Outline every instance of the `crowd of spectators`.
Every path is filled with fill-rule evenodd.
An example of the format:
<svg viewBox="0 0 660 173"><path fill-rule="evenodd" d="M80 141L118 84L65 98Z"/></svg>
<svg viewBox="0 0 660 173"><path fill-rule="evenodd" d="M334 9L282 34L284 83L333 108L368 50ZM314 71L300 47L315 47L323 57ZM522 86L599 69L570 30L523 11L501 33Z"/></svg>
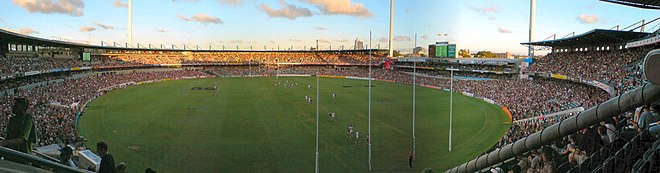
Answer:
<svg viewBox="0 0 660 173"><path fill-rule="evenodd" d="M210 63L247 63L264 64L287 63L337 64L367 64L371 58L372 63L376 64L382 61L385 55L383 51L367 52L359 52L339 51L335 52L323 51L316 52L312 51L253 51L245 52L241 51L235 52L228 51L224 52L174 52L152 51L134 51L131 52L115 54L93 55L90 61L84 61L74 56L68 56L55 58L51 57L43 57L36 54L22 55L10 55L6 57L0 57L0 77L20 74L32 71L39 71L63 68L102 66L136 65L153 64L187 64Z"/></svg>
<svg viewBox="0 0 660 173"><path fill-rule="evenodd" d="M0 76L12 75L17 72L27 72L31 71L52 69L59 68L79 67L82 65L81 61L76 60L68 58L39 58L35 55L36 56L24 55L16 55L14 56L0 57Z"/></svg>
<svg viewBox="0 0 660 173"><path fill-rule="evenodd" d="M494 79L514 79L518 78L518 74L501 74L484 72L484 73L480 72L462 71L454 71L453 73L454 77L459 78L465 77L470 78ZM447 78L450 78L450 71L446 70L436 70L420 69L416 69L417 73L431 76L435 76ZM397 68L397 70L405 72L412 73L414 70L411 68Z"/></svg>
<svg viewBox="0 0 660 173"><path fill-rule="evenodd" d="M639 65L646 54L656 47L650 46L645 47L617 50L607 50L595 51L595 50L579 52L566 52L552 53L534 63L523 71L530 72L543 72L559 74L591 80L596 80L611 85L616 91L616 95L621 94L642 84L641 74Z"/></svg>
<svg viewBox="0 0 660 173"><path fill-rule="evenodd" d="M250 66L244 65L211 67L204 70L219 76L269 76L281 74L313 74L364 77L369 77L368 68L353 66L344 67L328 65L309 66L273 65L277 63L315 63L319 64L338 63L364 64L370 60L377 62L382 61L382 52L377 52L372 54L362 53L347 54L331 52L232 52L194 53L186 54L178 53L121 55L113 56L96 56L90 63L72 59L48 59L32 57L14 57L0 58L0 72L4 75L35 70L84 66L137 64L219 63L237 63L258 62ZM507 133L495 147L500 147L539 131L572 115L567 114L544 118L532 118L576 107L588 108L608 99L609 95L601 89L567 81L541 78L529 79L517 79L511 75L462 72L458 72L454 75L496 79L498 80L453 80L454 92L469 92L476 96L490 99L510 110L515 121ZM3 115L11 115L11 100L16 97L26 97L33 103L30 109L35 116L39 145L46 145L56 143L70 143L76 138L75 123L76 114L84 103L102 94L100 89L124 83L173 78L206 76L203 72L184 70L174 71L118 73L104 73L77 79L66 79L67 75L45 75L1 82L0 89L5 90L38 82L63 79L63 82L53 83L28 89L19 89L13 94L6 94L0 98L0 111ZM549 72L602 81L611 85L619 92L629 90L642 84L638 63L648 48L635 49L563 53L554 53L526 68L527 72ZM626 115L632 120L628 121L623 116L582 131L523 157L518 157L519 162L518 167L523 170L558 170L561 163L568 163L577 167L594 153L589 147L596 148L610 147L622 140L617 133L630 126L637 128L649 119L640 118L641 113ZM418 69L417 84L435 86L445 89L449 89L448 71ZM377 79L407 84L412 84L411 69L386 70L374 67L370 76ZM504 71L513 70L506 66L465 65L457 68L467 70L481 70ZM421 64L422 67L445 68L446 65L430 64ZM5 127L9 117L4 116L0 118L0 126ZM4 136L6 132L0 130L0 136ZM516 121L527 118L533 119L523 121Z"/></svg>
<svg viewBox="0 0 660 173"><path fill-rule="evenodd" d="M521 119L543 115L581 106L587 108L592 106L609 98L609 96L604 90L589 86L566 81L551 79L536 79L532 80L524 79L511 79L507 80L454 80L454 90L457 92L468 92L480 97L488 98L493 100L497 103L507 107L511 111L514 120ZM237 66L230 66L211 69L215 74L222 76L238 76L251 74L256 75L299 74L313 74L346 76L363 77L368 77L368 69L363 67L348 69L335 68L324 66L306 66L272 67L259 66L255 67ZM412 84L412 75L400 71L386 70L379 68L372 68L372 77L377 79L390 81L407 84ZM436 86L447 89L450 89L450 80L445 77L423 76L417 76L417 83L425 85ZM247 68L251 68L251 72L246 72Z"/></svg>
<svg viewBox="0 0 660 173"><path fill-rule="evenodd" d="M598 166L613 172L630 171L631 166L642 160L642 156L660 136L660 129L653 129L660 121L660 117L657 113L660 108L656 103L642 106L633 111L627 112L581 130L576 133L557 140L551 144L516 157L513 163L501 165L499 169L515 172L568 172L575 170L590 172ZM514 122L506 134L490 151L499 148L535 133L574 115L573 113ZM652 165L655 170L659 169L658 165Z"/></svg>
<svg viewBox="0 0 660 173"><path fill-rule="evenodd" d="M425 68L446 69L450 68L457 69L461 71L471 71L475 70L484 71L488 71L507 72L512 73L516 72L517 68L513 65L508 65L486 64L472 64L450 63L442 63L432 62L434 63L426 62L415 63L417 67ZM408 66L412 67L414 64L411 62L396 62L396 66Z"/></svg>
<svg viewBox="0 0 660 173"><path fill-rule="evenodd" d="M317 64L332 63L339 63L362 64L368 63L370 57L374 64L382 61L383 52L372 52L371 54L363 52L352 53L342 52L312 52L314 51L304 52L266 51L244 52L240 51L236 52L227 52L204 52L182 53L178 52L166 53L140 54L125 54L116 56L117 59L126 62L146 64L180 64L203 63L239 63L256 62L264 64L285 63L313 63Z"/></svg>
<svg viewBox="0 0 660 173"><path fill-rule="evenodd" d="M124 83L164 79L169 78L196 77L208 75L199 71L179 70L174 71L146 72L116 73L107 73L91 75L87 77L75 79L67 79L62 82L52 83L27 89L19 89L13 94L6 94L0 98L0 114L5 116L0 117L0 127L5 127L11 114L11 101L16 97L25 97L29 99L31 104L29 109L34 116L37 130L38 142L38 146L60 143L67 144L72 143L76 136L75 127L75 118L78 112L85 103L102 94L101 89ZM5 136L7 132L0 130L0 136Z"/></svg>

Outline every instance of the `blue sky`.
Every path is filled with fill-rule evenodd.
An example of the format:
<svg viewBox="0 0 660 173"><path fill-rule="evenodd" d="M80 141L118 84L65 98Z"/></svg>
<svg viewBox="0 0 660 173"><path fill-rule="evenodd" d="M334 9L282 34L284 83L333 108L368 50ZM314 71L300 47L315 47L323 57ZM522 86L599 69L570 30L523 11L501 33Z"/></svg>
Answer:
<svg viewBox="0 0 660 173"><path fill-rule="evenodd" d="M228 49L250 49L275 48L279 45L282 49L292 47L298 49L315 45L315 40L320 40L319 44L322 49L332 48L336 49L343 45L347 49L351 47L356 36L368 43L369 31L373 31L372 46L379 44L384 49L387 45L389 1L384 0L188 0L133 0L133 27L134 45L175 45L180 48L185 44L189 47L198 45L202 48L220 49L223 45ZM461 49L524 53L526 49L518 43L527 41L529 14L529 0L468 0L462 1L440 0L395 0L395 49L410 50L414 45L414 33L418 34L418 45L423 46L436 41L449 41L457 43ZM8 0L0 2L0 27L43 38L64 38L72 40L88 41L92 44L116 42L120 44L127 42L127 0ZM591 0L538 0L535 40L541 40L555 33L560 37L574 31L578 34L597 28L610 28L618 24L626 26L643 19L649 20L659 16L658 11L646 10Z"/></svg>
<svg viewBox="0 0 660 173"><path fill-rule="evenodd" d="M496 52L503 52L507 51L526 55L526 47L520 45L521 42L528 42L530 0L469 0L460 2L459 26L460 30L458 43L461 48L470 49L470 51L489 50ZM533 40L540 41L554 34L557 38L561 38L573 32L580 34L595 29L609 29L619 24L623 28L643 19L650 20L660 17L660 10L648 10L593 0L536 0L536 14L535 31ZM646 26L651 28L660 22L655 22Z"/></svg>

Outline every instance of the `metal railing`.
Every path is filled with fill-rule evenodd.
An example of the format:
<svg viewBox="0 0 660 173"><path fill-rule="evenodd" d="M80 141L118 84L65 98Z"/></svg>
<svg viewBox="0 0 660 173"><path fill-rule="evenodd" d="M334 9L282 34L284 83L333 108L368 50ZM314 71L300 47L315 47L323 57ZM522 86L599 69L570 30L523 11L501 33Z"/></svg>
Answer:
<svg viewBox="0 0 660 173"><path fill-rule="evenodd" d="M601 103L578 114L546 128L539 132L534 133L513 143L507 145L501 148L484 155L446 171L452 173L463 173L479 171L479 170L504 161L508 159L545 145L551 144L555 140L573 134L579 130L583 129L600 122L634 109L644 104L648 104L660 99L660 87L650 83L648 83L631 91Z"/></svg>
<svg viewBox="0 0 660 173"><path fill-rule="evenodd" d="M55 162L48 160L32 155L17 151L4 147L0 147L0 155L6 158L8 157L16 159L23 163L29 163L33 166L36 166L35 169L44 168L52 170L57 172L72 173L87 173L88 171L71 167Z"/></svg>

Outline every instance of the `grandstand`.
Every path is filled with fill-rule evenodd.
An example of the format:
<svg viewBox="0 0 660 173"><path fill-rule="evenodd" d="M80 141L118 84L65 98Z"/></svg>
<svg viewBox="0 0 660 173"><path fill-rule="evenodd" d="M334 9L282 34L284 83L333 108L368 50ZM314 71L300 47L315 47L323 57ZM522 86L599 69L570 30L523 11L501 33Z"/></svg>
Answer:
<svg viewBox="0 0 660 173"><path fill-rule="evenodd" d="M658 172L659 141L655 129L649 129L645 120L640 120L640 114L657 111L658 91L655 81L650 82L643 77L656 73L655 67L644 66L658 56L656 51L651 51L659 48L657 39L658 31L643 31L645 23L640 26L630 30L611 30L597 29L581 34L559 39L520 43L524 45L538 47L548 47L552 52L543 58L535 59L530 66L521 70L521 78L550 79L581 83L608 93L608 97L601 98L591 105L583 106L587 111L562 111L547 117L541 117L537 119L519 119L503 139L510 139L481 156L450 169L445 172L526 172L526 170L545 172ZM608 2L642 8L659 9L656 1L623 0L619 1L602 0ZM642 28L639 32L633 31Z"/></svg>
<svg viewBox="0 0 660 173"><path fill-rule="evenodd" d="M26 97L36 104L32 108L36 121L38 154L30 155L0 147L0 156L22 158L17 162L0 160L3 166L13 170L29 172L42 172L52 170L59 172L87 172L82 169L72 169L57 163L57 155L50 153L49 147L60 148L68 144L81 152L88 148L78 131L78 119L85 109L85 105L111 91L139 84L170 80L233 77L319 75L330 78L338 77L371 78L392 83L422 86L455 92L484 100L510 113L510 122L503 123L509 128L497 142L480 156L467 158L463 164L445 168L449 172L488 172L492 170L515 171L550 169L554 172L659 172L660 142L652 131L639 126L641 114L657 112L660 90L653 81L649 82L645 77L644 58L657 55L648 53L660 48L660 33L656 31L609 30L597 29L566 38L524 43L528 46L547 47L553 52L542 58L535 59L526 67L521 59L394 58L389 69L386 49L342 50L241 50L187 49L144 47L89 45L39 38L0 29L0 109L2 115L12 115L12 100L17 97ZM601 0L609 2L643 8L660 9L656 1L630 0ZM1 116L0 127L7 127L9 116ZM0 136L7 136L5 128L0 131ZM382 102L389 102L389 98L381 98ZM374 67L372 75L367 67ZM27 166L26 162L38 167ZM413 74L417 78L413 84Z"/></svg>
<svg viewBox="0 0 660 173"><path fill-rule="evenodd" d="M69 43L51 42L5 32L3 40L9 40L1 45L7 45L4 70L9 73L3 74L3 105L9 105L14 95L19 95L50 104L63 105L59 107L46 106L38 107L44 114L36 117L41 118L39 127L48 127L38 131L40 138L39 146L46 146L59 143L79 144L75 128L77 113L83 104L103 94L95 92L111 90L116 87L124 87L134 82L187 78L204 78L214 76L276 76L282 74L319 74L331 76L344 76L367 77L367 72L364 66L368 66L369 57L380 66L385 50L373 50L373 54L363 50L353 51L257 51L183 50L141 49L78 45ZM611 95L605 82L595 83L596 77L592 81L584 80L574 77L560 77L542 72L530 71L538 66L546 66L543 60L522 71L518 67L521 60L494 59L490 60L474 59L464 59L458 60L444 59L404 58L394 60L394 70L376 69L373 77L377 79L407 84L411 84L411 61L421 61L414 64L418 69L418 85L431 86L448 89L449 85L447 70L458 69L457 75L463 75L467 78L455 82L456 91L469 95L486 98L496 104L507 107L511 112L514 123L508 133L493 148L504 146L569 117L572 113L557 114L553 113L571 109L588 108L608 99ZM82 74L88 71L108 72L95 77L86 77ZM126 69L137 70L139 73L117 73L113 71ZM90 53L92 59L87 61L82 58L82 53ZM518 79L521 73L528 78L534 78L535 80ZM547 116L541 123L534 118L541 116ZM57 119L49 120L56 114ZM62 129L53 127L68 127Z"/></svg>

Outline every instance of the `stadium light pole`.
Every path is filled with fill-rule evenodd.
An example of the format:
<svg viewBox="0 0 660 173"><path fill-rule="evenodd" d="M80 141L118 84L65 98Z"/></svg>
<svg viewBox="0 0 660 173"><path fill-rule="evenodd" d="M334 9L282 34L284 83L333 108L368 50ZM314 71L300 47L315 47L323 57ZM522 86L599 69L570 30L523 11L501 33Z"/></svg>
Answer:
<svg viewBox="0 0 660 173"><path fill-rule="evenodd" d="M371 129L371 101L372 79L371 70L372 66L371 57L371 49L369 49L369 71L368 78L369 84L368 82L369 87L368 92L369 93L368 100L368 136L369 144L368 142L369 150L369 160L368 158L369 166L369 171L373 170L372 169L371 159L372 153L371 154L372 149L371 144L372 140L371 139L373 135L372 136ZM372 33L370 30L369 35L369 44L371 44L371 41Z"/></svg>
<svg viewBox="0 0 660 173"><path fill-rule="evenodd" d="M529 43L531 43L533 38L534 27L535 21L535 12L536 0L530 0L530 14L529 33ZM533 58L534 56L533 48L532 45L528 45L528 54L529 58Z"/></svg>
<svg viewBox="0 0 660 173"><path fill-rule="evenodd" d="M317 81L317 95L316 114L316 149L315 168L315 172L318 173L319 171L319 130L319 111L320 93L319 95L320 89L319 74L316 75Z"/></svg>
<svg viewBox="0 0 660 173"><path fill-rule="evenodd" d="M391 57L393 57L393 41L394 23L393 25L394 12L393 7L394 9L394 0L390 0L390 7L389 30L389 52L388 56Z"/></svg>
<svg viewBox="0 0 660 173"><path fill-rule="evenodd" d="M132 33L132 0L129 0L128 3L128 41L131 45L133 44Z"/></svg>

